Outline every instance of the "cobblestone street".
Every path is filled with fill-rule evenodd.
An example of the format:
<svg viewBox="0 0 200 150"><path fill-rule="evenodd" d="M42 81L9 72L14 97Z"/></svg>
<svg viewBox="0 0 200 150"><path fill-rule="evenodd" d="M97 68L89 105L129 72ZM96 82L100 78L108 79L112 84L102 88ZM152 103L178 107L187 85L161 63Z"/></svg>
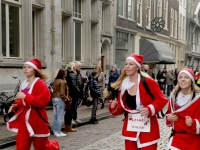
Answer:
<svg viewBox="0 0 200 150"><path fill-rule="evenodd" d="M123 150L124 148L124 141L121 137L121 133L123 114L122 116L116 117L111 117L107 119L98 121L100 123L95 125L91 124L90 124L83 126L77 128L77 132L73 133L67 133L66 137L57 138L51 135L49 139L56 139L60 142L61 150ZM170 128L167 128L163 123L163 119L160 119L159 121L161 133L160 132L161 138L161 139L158 146L158 150L167 150L167 144L170 131ZM5 148L5 150L14 150L16 146L12 146L12 147Z"/></svg>

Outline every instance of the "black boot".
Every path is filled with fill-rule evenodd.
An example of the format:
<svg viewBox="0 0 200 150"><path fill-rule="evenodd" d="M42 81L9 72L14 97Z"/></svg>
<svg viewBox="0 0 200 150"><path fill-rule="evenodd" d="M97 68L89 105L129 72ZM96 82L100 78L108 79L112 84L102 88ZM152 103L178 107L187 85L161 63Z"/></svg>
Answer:
<svg viewBox="0 0 200 150"><path fill-rule="evenodd" d="M104 107L104 103L102 103L101 108L102 110Z"/></svg>
<svg viewBox="0 0 200 150"><path fill-rule="evenodd" d="M92 119L90 119L90 122L93 124L98 124L98 122L96 118Z"/></svg>

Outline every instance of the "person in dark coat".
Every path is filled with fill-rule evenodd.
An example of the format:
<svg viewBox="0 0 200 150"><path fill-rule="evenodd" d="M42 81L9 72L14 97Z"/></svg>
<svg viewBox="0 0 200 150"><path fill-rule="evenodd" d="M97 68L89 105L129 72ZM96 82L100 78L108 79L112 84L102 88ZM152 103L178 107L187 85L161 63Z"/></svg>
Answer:
<svg viewBox="0 0 200 150"><path fill-rule="evenodd" d="M118 94L118 90L114 90L111 85L112 83L116 82L120 75L116 67L116 66L113 65L109 75L108 90L109 92L110 90L112 94L111 98L112 100L116 99Z"/></svg>
<svg viewBox="0 0 200 150"><path fill-rule="evenodd" d="M93 100L93 104L91 116L90 122L93 124L97 124L98 122L96 118L96 114L98 106L98 98L102 96L101 95L100 89L97 82L98 73L95 71L93 71L89 77L89 87L91 96Z"/></svg>
<svg viewBox="0 0 200 150"><path fill-rule="evenodd" d="M162 82L161 87L162 85L163 92L165 95L166 85L166 77L167 73L166 68L163 68L162 75L162 80L163 78Z"/></svg>
<svg viewBox="0 0 200 150"><path fill-rule="evenodd" d="M151 67L149 70L149 76L153 79L155 80L155 74L153 73L153 69Z"/></svg>
<svg viewBox="0 0 200 150"><path fill-rule="evenodd" d="M68 132L75 132L76 130L72 128L72 119L77 123L81 123L79 119L77 119L77 109L78 99L83 95L82 84L82 78L80 72L77 68L78 68L76 64L74 62L70 62L66 68L67 70L67 76L66 78L67 84L69 88L69 95L72 99L71 109L67 109L65 115L65 130Z"/></svg>

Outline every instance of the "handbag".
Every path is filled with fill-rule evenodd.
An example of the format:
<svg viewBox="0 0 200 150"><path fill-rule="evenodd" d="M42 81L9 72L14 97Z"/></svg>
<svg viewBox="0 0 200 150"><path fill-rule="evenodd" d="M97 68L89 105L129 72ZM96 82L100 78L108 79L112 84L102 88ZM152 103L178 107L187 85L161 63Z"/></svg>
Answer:
<svg viewBox="0 0 200 150"><path fill-rule="evenodd" d="M67 101L64 103L66 103L65 107L65 111L71 109L71 105L72 101Z"/></svg>
<svg viewBox="0 0 200 150"><path fill-rule="evenodd" d="M106 99L111 99L112 96L112 92L110 91L106 88L103 90L103 97L101 98Z"/></svg>

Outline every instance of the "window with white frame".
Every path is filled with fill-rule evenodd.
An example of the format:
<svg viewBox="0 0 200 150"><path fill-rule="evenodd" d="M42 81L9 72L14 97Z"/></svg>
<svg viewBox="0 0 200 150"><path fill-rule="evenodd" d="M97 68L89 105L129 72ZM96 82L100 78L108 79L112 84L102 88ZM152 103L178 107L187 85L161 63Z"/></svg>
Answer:
<svg viewBox="0 0 200 150"><path fill-rule="evenodd" d="M177 38L177 21L178 15L177 17L178 14L176 10L174 12L174 26L173 37L176 38Z"/></svg>
<svg viewBox="0 0 200 150"><path fill-rule="evenodd" d="M118 14L119 16L126 17L126 0L118 0Z"/></svg>
<svg viewBox="0 0 200 150"><path fill-rule="evenodd" d="M146 0L146 26L150 28L151 20L151 0Z"/></svg>
<svg viewBox="0 0 200 150"><path fill-rule="evenodd" d="M82 26L81 28L82 24L83 23L77 22L75 20L74 25L74 42L75 56L75 61L81 61L82 46L82 37L81 39L82 35Z"/></svg>
<svg viewBox="0 0 200 150"><path fill-rule="evenodd" d="M168 0L166 0L164 1L163 12L163 18L165 22L165 27L163 28L167 29L168 15Z"/></svg>
<svg viewBox="0 0 200 150"><path fill-rule="evenodd" d="M81 18L81 0L73 0L73 17L80 18Z"/></svg>
<svg viewBox="0 0 200 150"><path fill-rule="evenodd" d="M142 0L137 0L137 23L140 25L142 25Z"/></svg>
<svg viewBox="0 0 200 150"><path fill-rule="evenodd" d="M13 5L12 2L6 3L1 3L1 11L2 19L1 17L2 29L2 49L3 57L7 57L5 58L12 57L20 57L20 19L20 7L21 6L17 7L16 2L19 2L19 0L14 0L12 1L16 1Z"/></svg>
<svg viewBox="0 0 200 150"><path fill-rule="evenodd" d="M128 0L128 19L134 20L134 10L135 6L134 8L135 0Z"/></svg>
<svg viewBox="0 0 200 150"><path fill-rule="evenodd" d="M174 10L175 9L171 8L171 12L170 23L170 36L173 36L173 30L174 16Z"/></svg>
<svg viewBox="0 0 200 150"><path fill-rule="evenodd" d="M157 17L162 17L162 0L157 0Z"/></svg>
<svg viewBox="0 0 200 150"><path fill-rule="evenodd" d="M182 40L185 41L185 17L183 16L182 29Z"/></svg>

